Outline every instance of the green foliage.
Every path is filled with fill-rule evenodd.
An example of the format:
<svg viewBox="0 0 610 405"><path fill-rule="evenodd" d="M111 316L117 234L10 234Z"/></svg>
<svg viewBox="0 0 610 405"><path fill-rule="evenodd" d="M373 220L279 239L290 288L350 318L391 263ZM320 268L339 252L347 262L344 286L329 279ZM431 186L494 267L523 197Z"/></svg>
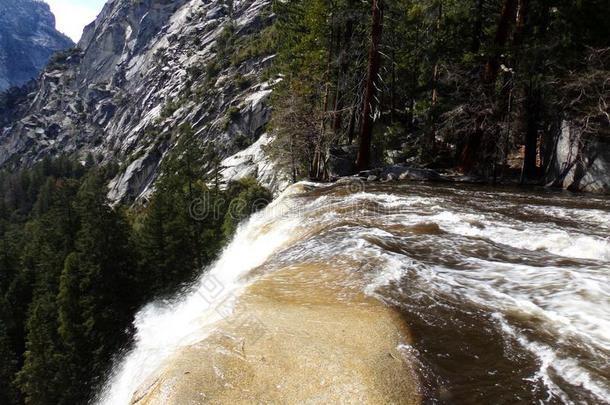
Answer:
<svg viewBox="0 0 610 405"><path fill-rule="evenodd" d="M231 57L231 65L238 66L251 59L274 54L276 52L278 39L277 38L277 25L270 25L263 30L249 36L245 36L238 39L235 44L235 51Z"/></svg>
<svg viewBox="0 0 610 405"><path fill-rule="evenodd" d="M245 90L252 86L252 81L250 78L243 76L237 76L239 77L235 78L235 83L237 87L241 90Z"/></svg>
<svg viewBox="0 0 610 405"><path fill-rule="evenodd" d="M13 383L14 376L18 369L18 358L12 347L12 343L10 339L6 325L0 319L0 364L3 364L0 368L0 403L7 404L17 403L18 399L18 394L16 388Z"/></svg>
<svg viewBox="0 0 610 405"><path fill-rule="evenodd" d="M217 78L219 73L221 72L222 68L216 61L212 61L207 65L206 70L206 78L208 82L213 80Z"/></svg>
<svg viewBox="0 0 610 405"><path fill-rule="evenodd" d="M277 135L271 153L291 169L294 179L306 177L322 180L329 178L327 164L330 148L339 142L350 138L354 132L353 126L349 129L350 117L358 117L363 63L366 55L365 38L366 27L365 23L366 5L357 2L345 1L330 3L319 0L301 0L275 3L274 7L277 17L275 24L277 43L277 54L273 68L283 80L276 86L272 99L273 110L272 125ZM342 110L334 114L330 112L334 110Z"/></svg>
<svg viewBox="0 0 610 405"><path fill-rule="evenodd" d="M133 316L139 307L151 299L170 295L195 277L214 259L240 219L256 209L238 211L232 225L225 219L233 198L252 198L269 194L254 183L248 182L225 191L207 186L211 178L202 168L209 163L217 166L218 157L200 147L190 126L184 125L174 135L178 143L164 163L163 173L147 206L129 209L110 206L106 198L106 184L116 170L108 167L97 168L93 157L86 159L85 166L66 158L45 160L31 169L13 173L0 172L0 404L71 404L88 402L107 374L113 356L130 342Z"/></svg>
<svg viewBox="0 0 610 405"><path fill-rule="evenodd" d="M60 338L57 333L57 309L55 296L52 291L39 293L32 302L28 317L26 343L26 348L24 365L18 373L16 380L26 403L33 404L44 404L49 403L66 404L61 395L65 387L62 372L67 365L62 362Z"/></svg>
<svg viewBox="0 0 610 405"><path fill-rule="evenodd" d="M74 251L67 256L60 279L58 298L59 334L65 347L64 354L67 358L67 364L75 366L69 372L70 389L74 392L70 397L73 402L81 402L87 399L87 394L106 370L110 358L128 339L127 331L133 314L139 302L136 292L136 285L132 272L136 265L133 259L133 247L129 245L130 231L123 215L108 206L103 179L94 171L87 176L79 190L75 206L80 220L80 228L76 238Z"/></svg>
<svg viewBox="0 0 610 405"><path fill-rule="evenodd" d="M383 0L383 29L380 47L381 69L375 80L373 150L380 151L408 144L409 154L423 164L438 164L440 157L467 170L467 166L488 166L478 172L506 164L507 155L521 149L527 135L553 137L550 128L556 128L560 119L567 116L579 123L595 123L586 130L598 133L608 122L593 105L608 103L600 78L609 74L604 59L608 47L610 10L605 1L475 0L467 2L455 0ZM292 169L293 177L327 178L326 165L332 146L353 144L361 130L365 79L367 75L368 45L371 41L371 3L353 1L292 0L274 3L275 21L272 27L277 54L273 70L283 80L276 86L272 100L274 112L272 123L277 135L273 150L277 158ZM385 128L403 128L395 139L396 131ZM583 94L585 101L570 95ZM503 9L511 11L501 19ZM381 155L377 162L382 165L385 158ZM386 133L394 139L383 139Z"/></svg>
<svg viewBox="0 0 610 405"><path fill-rule="evenodd" d="M217 158L214 153L200 147L190 126L183 126L180 131L179 141L171 155L164 163L163 173L156 186L156 190L145 209L137 215L136 239L141 258L139 268L143 270L140 277L149 293L148 298L168 295L182 285L191 281L200 273L201 268L214 260L221 247L232 234L235 227L223 228L232 199L251 197L247 193L239 195L247 190L268 196L259 185L257 189L250 181L238 186L231 186L225 191L207 185L215 179L202 170L206 163L216 166ZM237 213L234 219L236 223L255 209Z"/></svg>
<svg viewBox="0 0 610 405"><path fill-rule="evenodd" d="M164 105L161 112L160 117L162 119L166 119L170 117L177 111L179 107L179 103L174 100L168 100Z"/></svg>
<svg viewBox="0 0 610 405"><path fill-rule="evenodd" d="M53 55L49 61L47 66L47 70L53 70L58 69L67 68L69 61L73 58L79 57L82 52L79 48L75 47L71 48L57 52Z"/></svg>
<svg viewBox="0 0 610 405"><path fill-rule="evenodd" d="M253 178L247 178L230 184L226 192L227 197L230 202L223 222L222 229L225 239L229 239L235 231L240 223L254 213L265 207L272 199L272 196L268 190L261 186Z"/></svg>

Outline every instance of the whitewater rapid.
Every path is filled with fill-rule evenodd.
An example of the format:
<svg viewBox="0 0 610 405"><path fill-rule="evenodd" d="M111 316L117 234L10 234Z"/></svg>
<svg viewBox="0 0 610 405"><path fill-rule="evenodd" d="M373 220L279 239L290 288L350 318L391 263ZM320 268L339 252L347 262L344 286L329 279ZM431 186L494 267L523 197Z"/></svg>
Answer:
<svg viewBox="0 0 610 405"><path fill-rule="evenodd" d="M137 389L175 352L205 339L222 319L231 316L231 310L243 290L257 278L250 275L262 266L271 277L274 269L298 263L330 263L364 280L359 289L402 312L415 337L413 345L400 346L405 358L418 365L422 380L422 397L438 403L490 402L601 403L610 401L610 200L557 193L466 187L415 185L367 185L346 183L332 186L295 185L266 209L241 226L215 265L206 270L198 282L171 302L150 304L137 315L135 343L116 366L97 402L110 405L129 404Z"/></svg>
<svg viewBox="0 0 610 405"><path fill-rule="evenodd" d="M162 362L181 348L191 345L205 338L213 329L213 325L229 313L244 284L241 278L251 270L265 262L274 252L290 242L297 235L291 236L291 232L298 224L298 216L288 215L289 207L284 205L291 192L298 190L297 186L269 206L265 211L256 214L248 221L240 226L230 244L225 248L218 261L204 271L200 279L190 288L182 293L171 302L154 302L142 309L136 316L134 323L136 328L135 343L116 367L105 387L98 396L97 403L107 405L129 404L134 393L145 380L161 366Z"/></svg>

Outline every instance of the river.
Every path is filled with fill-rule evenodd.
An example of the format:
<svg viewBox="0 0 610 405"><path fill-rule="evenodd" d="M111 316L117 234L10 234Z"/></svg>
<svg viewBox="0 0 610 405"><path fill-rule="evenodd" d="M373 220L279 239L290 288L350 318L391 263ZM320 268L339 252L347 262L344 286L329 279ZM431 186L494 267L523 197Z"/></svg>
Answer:
<svg viewBox="0 0 610 405"><path fill-rule="evenodd" d="M121 357L97 401L102 404L211 402L408 403L469 404L496 403L610 403L610 198L551 191L454 185L410 184L368 184L348 182L327 186L302 183L292 187L274 203L242 225L217 262L204 273L198 283L168 302L150 304L136 316L136 345Z"/></svg>

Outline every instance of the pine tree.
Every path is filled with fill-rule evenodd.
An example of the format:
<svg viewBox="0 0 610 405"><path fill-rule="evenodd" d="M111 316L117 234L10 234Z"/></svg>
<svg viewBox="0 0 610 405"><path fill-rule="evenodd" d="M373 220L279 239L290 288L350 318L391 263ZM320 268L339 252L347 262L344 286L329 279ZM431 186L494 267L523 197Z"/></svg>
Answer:
<svg viewBox="0 0 610 405"><path fill-rule="evenodd" d="M80 229L77 236L74 252L67 257L61 276L58 296L59 332L64 348L66 367L64 377L69 383L70 389L62 394L67 400L79 403L87 400L93 387L100 383L106 372L112 355L128 340L128 331L132 315L137 304L133 274L135 267L127 223L121 214L110 207L104 192L103 179L94 171L85 180L78 193L76 206L80 219Z"/></svg>
<svg viewBox="0 0 610 405"><path fill-rule="evenodd" d="M273 198L270 192L266 189L258 184L255 179L247 178L230 184L226 193L230 202L224 218L222 229L225 240L228 240L234 233L240 223L254 213L264 208Z"/></svg>
<svg viewBox="0 0 610 405"><path fill-rule="evenodd" d="M61 356L61 346L59 337L57 333L58 326L57 317L56 296L51 292L43 292L38 294L30 306L27 328L27 339L24 365L17 375L17 383L24 396L26 403L34 405L42 405L50 403L61 404L66 404L60 396L66 382L62 377L62 370L66 367Z"/></svg>
<svg viewBox="0 0 610 405"><path fill-rule="evenodd" d="M65 258L73 248L76 231L78 226L76 217L73 211L72 202L76 193L77 184L72 181L66 181L59 184L54 182L48 190L50 204L45 210L41 210L38 217L26 227L26 238L28 242L23 249L23 258L17 291L24 289L23 293L13 295L17 297L27 295L27 290L31 290L32 300L27 311L24 363L17 376L17 383L27 403L37 404L56 403L65 403L62 392L67 390L67 380L63 378L63 373L68 366L62 357L63 347L60 337L57 332L59 325L57 304L56 300L59 289L59 279Z"/></svg>
<svg viewBox="0 0 610 405"><path fill-rule="evenodd" d="M9 405L12 404L17 404L19 400L18 392L13 382L16 373L19 365L17 354L13 350L13 342L11 342L7 328L0 317L0 403ZM0 304L3 304L0 300Z"/></svg>

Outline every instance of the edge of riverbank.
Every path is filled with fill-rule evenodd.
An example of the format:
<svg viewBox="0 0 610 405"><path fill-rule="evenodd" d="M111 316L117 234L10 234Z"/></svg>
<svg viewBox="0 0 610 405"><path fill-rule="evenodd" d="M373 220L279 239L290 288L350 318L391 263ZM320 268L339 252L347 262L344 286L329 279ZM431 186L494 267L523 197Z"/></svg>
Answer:
<svg viewBox="0 0 610 405"><path fill-rule="evenodd" d="M394 182L429 182L463 184L472 184L502 186L533 187L543 187L552 190L563 190L579 194L602 195L610 195L610 193L583 191L569 188L565 189L554 182L546 182L542 179L537 181L523 181L515 174L501 178L495 179L489 179L481 176L471 175L466 175L451 171L440 171L428 168L396 164L384 167L376 168L360 172L354 175L346 176L339 176L331 179L332 182L358 180L368 182L379 182L383 183Z"/></svg>

